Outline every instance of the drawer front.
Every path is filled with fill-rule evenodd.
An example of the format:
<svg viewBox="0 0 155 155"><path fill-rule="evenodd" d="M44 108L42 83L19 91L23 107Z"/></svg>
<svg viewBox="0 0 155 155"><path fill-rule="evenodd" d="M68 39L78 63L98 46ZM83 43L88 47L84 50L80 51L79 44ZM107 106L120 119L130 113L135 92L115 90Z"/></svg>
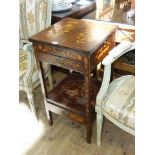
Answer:
<svg viewBox="0 0 155 155"><path fill-rule="evenodd" d="M63 49L60 47L53 47L43 44L42 45L38 44L36 45L37 49L37 52L42 53L46 53L58 56L67 58L78 61L82 61L82 56L77 53L76 52L71 50Z"/></svg>
<svg viewBox="0 0 155 155"><path fill-rule="evenodd" d="M96 65L104 59L104 58L108 53L114 46L115 45L114 40L114 34L108 38L103 45L100 46L91 56L91 70L95 69Z"/></svg>
<svg viewBox="0 0 155 155"><path fill-rule="evenodd" d="M70 59L62 57L49 54L45 53L41 53L39 52L38 51L37 56L39 60L39 61L43 61L48 63L54 65L64 68L69 69L73 69L71 70L77 71L82 73L84 72L83 69L82 65L83 63L79 61L77 61Z"/></svg>

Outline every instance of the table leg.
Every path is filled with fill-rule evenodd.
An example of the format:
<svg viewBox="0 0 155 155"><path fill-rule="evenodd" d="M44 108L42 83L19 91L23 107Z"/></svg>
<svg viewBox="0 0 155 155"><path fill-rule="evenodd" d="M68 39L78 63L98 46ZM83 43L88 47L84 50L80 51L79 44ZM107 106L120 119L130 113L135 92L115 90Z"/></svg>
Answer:
<svg viewBox="0 0 155 155"><path fill-rule="evenodd" d="M39 64L38 67L39 65L40 73L40 79L41 83L42 91L44 95L44 100L46 111L47 118L50 125L53 125L52 112L49 110L47 104L46 106L47 102L47 90L45 80L45 73L43 67L42 62L37 63Z"/></svg>
<svg viewBox="0 0 155 155"><path fill-rule="evenodd" d="M52 125L53 125L53 122L52 113L53 112L49 111L49 115L50 119L49 124Z"/></svg>
<svg viewBox="0 0 155 155"><path fill-rule="evenodd" d="M34 46L34 50L36 61L39 74L40 81L43 95L44 102L47 116L48 121L51 126L53 124L52 115L48 108L47 103L47 89L45 81L45 73L43 67L41 60L40 62L37 56L37 48L34 44L33 48Z"/></svg>
<svg viewBox="0 0 155 155"><path fill-rule="evenodd" d="M85 85L86 101L87 101L86 106L86 120L87 118L86 125L86 130L87 142L90 143L91 143L92 131L92 109L90 101L90 66L89 59L86 57L84 57L84 66L85 72L84 76L85 80Z"/></svg>

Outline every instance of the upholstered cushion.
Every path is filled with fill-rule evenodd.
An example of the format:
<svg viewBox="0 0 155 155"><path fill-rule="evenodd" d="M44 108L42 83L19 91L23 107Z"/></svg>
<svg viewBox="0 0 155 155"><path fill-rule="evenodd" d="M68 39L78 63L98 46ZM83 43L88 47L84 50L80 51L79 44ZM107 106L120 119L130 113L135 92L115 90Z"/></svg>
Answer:
<svg viewBox="0 0 155 155"><path fill-rule="evenodd" d="M135 80L134 76L130 75L127 75L114 80L110 85L107 94L106 98L102 101L102 107L106 113L121 123L133 129L135 128L135 123L134 125L135 119Z"/></svg>
<svg viewBox="0 0 155 155"><path fill-rule="evenodd" d="M52 6L50 2L51 1L45 0L20 0L20 18L19 27L20 35L20 39L28 39L28 37L33 35L49 26L51 22L51 18Z"/></svg>
<svg viewBox="0 0 155 155"><path fill-rule="evenodd" d="M27 63L28 56L26 52L24 50L20 50L19 53L19 76L22 77L25 73L27 69L28 64Z"/></svg>
<svg viewBox="0 0 155 155"><path fill-rule="evenodd" d="M29 37L37 33L51 25L52 9L52 1L50 0L20 0L20 15L19 26L20 42L28 42L28 37ZM20 63L19 67L20 73L20 81L25 74L27 70L31 68L29 67L28 69L28 64L29 60L27 62L28 57L25 55L28 55L24 52L25 57L22 56L23 51L22 53L20 50L19 55ZM39 78L36 65L35 59L34 58L33 74L32 81L33 83L37 81ZM43 67L45 68L45 72L47 72L48 69L46 63ZM24 44L21 44L21 49L23 45Z"/></svg>
<svg viewBox="0 0 155 155"><path fill-rule="evenodd" d="M20 49L19 54L19 78L22 78L25 74L28 69L28 62L27 58L28 60L28 55L26 51ZM34 65L32 66L33 68L33 70L32 83L34 83L39 80L39 76L36 63L36 59L34 57L33 60ZM49 69L50 68L48 68L46 63L43 63L43 68L45 69L45 73L47 73Z"/></svg>
<svg viewBox="0 0 155 155"><path fill-rule="evenodd" d="M19 78L22 78L28 70L29 69L31 68L28 68L28 63L29 59L28 61L29 56L28 58L28 53L27 52L29 51L25 51L21 49L19 51ZM33 71L32 82L34 82L38 80L39 78L37 70L36 62L35 57L33 60L34 66L31 67L33 67Z"/></svg>

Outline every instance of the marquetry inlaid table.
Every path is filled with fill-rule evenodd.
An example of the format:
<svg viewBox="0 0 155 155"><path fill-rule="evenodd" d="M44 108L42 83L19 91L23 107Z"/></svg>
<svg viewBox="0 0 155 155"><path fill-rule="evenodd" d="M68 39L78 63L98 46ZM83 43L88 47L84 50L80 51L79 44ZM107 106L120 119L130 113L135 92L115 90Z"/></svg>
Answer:
<svg viewBox="0 0 155 155"><path fill-rule="evenodd" d="M98 92L100 86L92 72L96 69L96 67L103 59L108 53L115 45L114 40L115 33L117 26L106 24L102 22L67 18L60 21L35 35L29 38L29 39L33 44L34 51L37 62L38 69L40 74L40 78L46 111L48 120L51 125L53 124L52 116L52 112L58 114L62 114L68 118L72 120L82 124L86 126L86 132L87 142L91 143L92 130L93 118L93 114L96 100L96 96ZM42 62L46 62L51 64L57 66L68 69L73 71L69 75L56 85L52 90L48 92L47 89Z"/></svg>

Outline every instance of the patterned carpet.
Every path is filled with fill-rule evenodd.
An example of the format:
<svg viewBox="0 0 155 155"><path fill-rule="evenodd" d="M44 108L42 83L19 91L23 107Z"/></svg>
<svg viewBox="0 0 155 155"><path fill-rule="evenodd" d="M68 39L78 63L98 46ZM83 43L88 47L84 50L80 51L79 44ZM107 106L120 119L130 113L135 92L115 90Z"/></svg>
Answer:
<svg viewBox="0 0 155 155"><path fill-rule="evenodd" d="M92 143L90 144L86 143L85 127L81 125L75 123L58 115L54 114L53 117L53 126L50 126L47 121L46 116L43 100L42 94L40 86L34 90L34 95L37 111L39 118L39 122L35 119L30 110L26 96L25 92L20 92L20 103L22 114L20 128L21 126L20 141L20 151L22 155L134 155L135 147L134 137L123 131L105 119L104 128L103 126L102 143L99 148L96 144L96 122L94 122L93 127ZM56 79L60 80L63 76L60 74L55 74Z"/></svg>

